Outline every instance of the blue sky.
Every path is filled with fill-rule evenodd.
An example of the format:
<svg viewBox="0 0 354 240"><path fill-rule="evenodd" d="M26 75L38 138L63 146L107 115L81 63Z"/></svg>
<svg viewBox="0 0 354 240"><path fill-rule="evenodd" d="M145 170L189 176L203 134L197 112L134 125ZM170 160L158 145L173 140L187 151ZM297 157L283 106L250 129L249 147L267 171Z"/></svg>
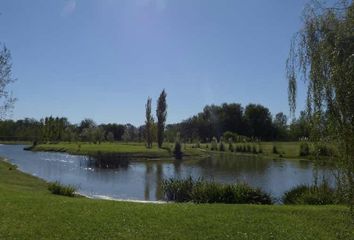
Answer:
<svg viewBox="0 0 354 240"><path fill-rule="evenodd" d="M0 40L11 50L13 59L13 73L18 80L11 88L18 99L11 118L17 119L27 117L41 118L50 115L68 117L71 122L76 123L85 118L92 118L99 123L109 122L128 123L139 125L144 122L144 106L148 96L152 96L154 105L161 90L165 88L168 94L168 122L173 123L185 119L198 112L207 104L219 104L225 102L237 102L244 106L249 103L260 103L269 108L273 114L282 111L288 115L289 111L287 99L287 82L285 78L285 63L289 49L290 39L301 26L301 13L307 0L251 0L245 1L233 0L55 0L0 0ZM300 85L298 109L304 106L304 94Z"/></svg>

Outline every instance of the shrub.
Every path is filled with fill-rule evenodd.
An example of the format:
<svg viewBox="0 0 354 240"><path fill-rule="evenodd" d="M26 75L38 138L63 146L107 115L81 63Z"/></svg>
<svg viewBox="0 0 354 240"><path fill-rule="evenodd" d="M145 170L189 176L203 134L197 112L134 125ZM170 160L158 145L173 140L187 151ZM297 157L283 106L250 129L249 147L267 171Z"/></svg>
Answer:
<svg viewBox="0 0 354 240"><path fill-rule="evenodd" d="M249 145L247 145L247 149L246 152L251 153L251 146Z"/></svg>
<svg viewBox="0 0 354 240"><path fill-rule="evenodd" d="M332 156L333 154L333 150L329 147L323 144L320 144L315 146L315 154L317 154L319 156Z"/></svg>
<svg viewBox="0 0 354 240"><path fill-rule="evenodd" d="M308 143L302 142L300 145L300 151L299 155L302 156L308 156L310 153L309 147Z"/></svg>
<svg viewBox="0 0 354 240"><path fill-rule="evenodd" d="M191 200L191 196L194 182L193 181L191 177L188 178L183 180L180 180L171 178L162 182L162 189L164 193L166 199L170 201L183 202L187 202Z"/></svg>
<svg viewBox="0 0 354 240"><path fill-rule="evenodd" d="M282 198L284 204L299 204L322 205L332 204L336 203L336 200L335 193L334 189L330 188L328 184L326 183L321 184L323 185L318 186L314 186L300 185L284 193L283 198L283 200Z"/></svg>
<svg viewBox="0 0 354 240"><path fill-rule="evenodd" d="M278 154L278 151L276 146L274 145L273 144L273 149L272 150L273 154Z"/></svg>
<svg viewBox="0 0 354 240"><path fill-rule="evenodd" d="M211 143L211 149L212 151L216 151L217 149L217 141L216 137L213 137Z"/></svg>
<svg viewBox="0 0 354 240"><path fill-rule="evenodd" d="M252 148L252 152L253 154L257 154L257 150L255 146L253 144Z"/></svg>
<svg viewBox="0 0 354 240"><path fill-rule="evenodd" d="M177 133L176 140L175 138L175 143L173 153L175 157L175 158L179 160L183 158L182 145L180 139L180 133Z"/></svg>
<svg viewBox="0 0 354 240"><path fill-rule="evenodd" d="M229 147L228 147L230 152L234 152L235 148L234 150L234 146L232 142L232 140L231 142L229 138Z"/></svg>
<svg viewBox="0 0 354 240"><path fill-rule="evenodd" d="M178 141L176 141L174 148L173 153L176 159L180 159L178 160L182 159L183 156L182 147L181 143Z"/></svg>
<svg viewBox="0 0 354 240"><path fill-rule="evenodd" d="M225 151L225 146L223 142L223 138L222 137L220 138L219 151Z"/></svg>
<svg viewBox="0 0 354 240"><path fill-rule="evenodd" d="M68 185L63 185L60 183L56 181L48 184L48 190L52 193L58 195L68 196L71 197L75 196L76 187Z"/></svg>
<svg viewBox="0 0 354 240"><path fill-rule="evenodd" d="M203 181L202 179L194 180L190 177L189 178L180 180L171 179L163 181L162 189L163 189L166 199L170 201L183 202L208 203L227 203L250 204L271 204L272 202L270 195L261 191L260 189L251 187L246 184L222 184L213 182Z"/></svg>

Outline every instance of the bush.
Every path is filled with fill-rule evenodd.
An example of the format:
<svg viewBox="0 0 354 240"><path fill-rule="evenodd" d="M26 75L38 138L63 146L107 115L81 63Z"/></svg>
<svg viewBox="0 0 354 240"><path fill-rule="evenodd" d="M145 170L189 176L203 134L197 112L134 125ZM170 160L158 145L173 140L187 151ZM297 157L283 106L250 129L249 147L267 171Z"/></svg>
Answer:
<svg viewBox="0 0 354 240"><path fill-rule="evenodd" d="M298 155L303 156L308 156L310 153L309 147L308 143L302 142L300 145L300 154Z"/></svg>
<svg viewBox="0 0 354 240"><path fill-rule="evenodd" d="M314 186L300 185L296 187L295 187L289 191L284 193L283 199L282 199L284 204L302 204L319 205L323 205L332 204L336 203L336 198L334 189L330 188L328 184L326 183L321 184L323 185L318 186Z"/></svg>
<svg viewBox="0 0 354 240"><path fill-rule="evenodd" d="M48 190L52 193L57 195L61 195L70 197L74 197L75 195L76 188L73 186L67 185L63 185L60 183L56 181L48 184Z"/></svg>
<svg viewBox="0 0 354 240"><path fill-rule="evenodd" d="M252 146L252 152L253 154L257 154L257 150L255 146Z"/></svg>
<svg viewBox="0 0 354 240"><path fill-rule="evenodd" d="M230 152L234 152L235 148L234 150L234 146L232 142L229 142L229 147L228 147Z"/></svg>
<svg viewBox="0 0 354 240"><path fill-rule="evenodd" d="M191 196L194 182L193 181L191 177L188 178L183 180L180 180L171 178L168 180L164 180L162 183L162 188L164 192L165 198L170 201L183 202L187 202L191 200Z"/></svg>
<svg viewBox="0 0 354 240"><path fill-rule="evenodd" d="M207 203L216 203L261 204L273 204L270 195L261 191L260 189L251 187L246 184L222 184L213 182L203 181L202 179L194 180L190 177L189 178L180 180L172 179L164 180L162 186L165 196L168 201L184 202Z"/></svg>
<svg viewBox="0 0 354 240"><path fill-rule="evenodd" d="M175 158L179 160L183 158L182 146L180 142L178 141L176 141L175 144L174 148L173 153L175 157Z"/></svg>
<svg viewBox="0 0 354 240"><path fill-rule="evenodd" d="M328 156L326 157L334 155L333 152L333 150L329 147L323 144L320 144L315 146L315 153L319 156Z"/></svg>
<svg viewBox="0 0 354 240"><path fill-rule="evenodd" d="M219 147L219 151L225 151L225 146L221 137Z"/></svg>
<svg viewBox="0 0 354 240"><path fill-rule="evenodd" d="M272 150L273 154L278 154L278 151L276 146L274 145L273 144L273 149Z"/></svg>
<svg viewBox="0 0 354 240"><path fill-rule="evenodd" d="M212 151L216 151L218 149L217 144L217 139L214 137L213 136L211 143L211 149Z"/></svg>
<svg viewBox="0 0 354 240"><path fill-rule="evenodd" d="M247 153L251 153L251 146L249 145L247 145L247 150L246 151Z"/></svg>

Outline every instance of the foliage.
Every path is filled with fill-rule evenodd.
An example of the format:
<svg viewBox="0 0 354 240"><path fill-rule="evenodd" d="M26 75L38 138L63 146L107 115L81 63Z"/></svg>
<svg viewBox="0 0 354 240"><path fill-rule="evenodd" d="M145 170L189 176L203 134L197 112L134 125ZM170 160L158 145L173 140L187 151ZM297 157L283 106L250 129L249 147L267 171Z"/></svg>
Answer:
<svg viewBox="0 0 354 240"><path fill-rule="evenodd" d="M223 139L224 138L220 137L219 150L220 151L225 151L225 145L224 144Z"/></svg>
<svg viewBox="0 0 354 240"><path fill-rule="evenodd" d="M152 148L153 134L153 130L154 120L152 115L151 114L151 103L152 99L149 97L147 100L146 107L145 105L146 111L145 129L145 137L147 148Z"/></svg>
<svg viewBox="0 0 354 240"><path fill-rule="evenodd" d="M201 179L194 180L190 177L185 179L174 179L172 178L164 181L162 186L166 199L170 201L183 202L208 203L215 203L260 204L271 204L272 202L271 197L267 194L258 189L253 188L245 184L223 184L205 181Z"/></svg>
<svg viewBox="0 0 354 240"><path fill-rule="evenodd" d="M70 197L74 197L75 195L76 188L73 186L68 186L60 184L62 183L57 182L53 182L48 184L48 190L52 193L57 195L61 195Z"/></svg>
<svg viewBox="0 0 354 240"><path fill-rule="evenodd" d="M310 151L308 143L304 142L301 142L300 147L299 155L302 156L308 156L310 153Z"/></svg>
<svg viewBox="0 0 354 240"><path fill-rule="evenodd" d="M245 109L239 104L235 103L225 103L219 106L215 105L208 105L204 107L203 111L185 120L178 124L172 125L171 124L170 129L176 128L180 131L183 139L199 139L203 142L208 142L214 136L219 139L222 135L226 139L233 138L234 141L241 141L246 137L251 138L266 139L264 140L285 138L288 136L287 132L288 131L282 124L282 130L277 130L276 122L273 123L269 109L261 105L251 104L247 105ZM283 121L286 118L284 114L281 115ZM286 131L285 133L281 131Z"/></svg>
<svg viewBox="0 0 354 240"><path fill-rule="evenodd" d="M106 140L112 143L113 141L114 143L114 134L112 132L108 132L106 136Z"/></svg>
<svg viewBox="0 0 354 240"><path fill-rule="evenodd" d="M229 137L228 141L229 147L228 148L230 152L234 152L235 148L234 150L234 145L231 137L230 139Z"/></svg>
<svg viewBox="0 0 354 240"><path fill-rule="evenodd" d="M247 131L248 130L247 136L251 137L255 137L263 139L271 139L272 131L272 118L268 108L266 108L261 105L249 104L250 105L246 106L245 113L245 119L248 125Z"/></svg>
<svg viewBox="0 0 354 240"><path fill-rule="evenodd" d="M286 204L301 204L320 205L335 204L336 202L336 197L334 189L330 188L328 184L327 183L323 183L323 184L319 186L315 186L299 185L284 193L283 199L283 203Z"/></svg>
<svg viewBox="0 0 354 240"><path fill-rule="evenodd" d="M272 153L274 154L278 154L279 153L276 146L274 145L273 144Z"/></svg>
<svg viewBox="0 0 354 240"><path fill-rule="evenodd" d="M7 90L7 88L10 84L14 82L15 80L12 76L12 62L11 55L10 51L5 47L7 46L0 46L1 47L0 52L0 119L4 118L9 111L13 108L14 103L16 100L12 95L12 93Z"/></svg>
<svg viewBox="0 0 354 240"><path fill-rule="evenodd" d="M182 149L182 145L180 139L180 135L181 134L177 133L176 140L175 139L175 144L174 148L173 153L176 159L178 160L182 159L183 155Z"/></svg>
<svg viewBox="0 0 354 240"><path fill-rule="evenodd" d="M218 145L216 137L213 137L212 139L211 146L211 150L214 151L218 150Z"/></svg>
<svg viewBox="0 0 354 240"><path fill-rule="evenodd" d="M167 94L166 94L165 90L163 90L160 95L157 102L156 117L157 115L157 137L158 147L161 148L164 140L165 122L166 122L167 112L167 107L166 98Z"/></svg>
<svg viewBox="0 0 354 240"><path fill-rule="evenodd" d="M123 135L125 132L126 126L125 126L121 124L110 123L108 124L102 124L100 125L104 130L106 133L106 138L108 141L108 134L111 133L113 134L114 140L114 141L118 141L122 140Z"/></svg>
<svg viewBox="0 0 354 240"><path fill-rule="evenodd" d="M325 137L338 147L337 168L339 172L337 183L347 190L348 202L354 210L354 132L354 83L353 79L354 73L354 2L350 1L338 1L336 7L330 8L316 2L305 9L303 27L295 36L292 41L288 60L286 66L289 85L289 102L291 111L294 112L296 107L296 84L300 77L307 83L307 107L306 112L310 121L310 137L313 142L323 141Z"/></svg>

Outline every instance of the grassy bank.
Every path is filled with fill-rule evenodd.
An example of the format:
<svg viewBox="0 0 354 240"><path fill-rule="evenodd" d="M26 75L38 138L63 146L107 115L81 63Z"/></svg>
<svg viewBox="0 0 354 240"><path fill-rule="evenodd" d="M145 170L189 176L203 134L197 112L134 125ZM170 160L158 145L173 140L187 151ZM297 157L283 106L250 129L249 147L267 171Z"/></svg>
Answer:
<svg viewBox="0 0 354 240"><path fill-rule="evenodd" d="M147 149L143 143L109 143L105 142L100 144L86 143L77 143L59 142L61 143L49 144L40 144L31 149L34 151L46 151L65 152L73 154L88 155L94 155L98 152L105 154L117 154L121 156L125 156L131 158L172 158L173 144L169 143L164 144L164 148L160 149L155 145L152 149ZM262 149L262 153L257 153L258 156L273 158L285 158L290 159L309 158L302 156L300 157L299 153L300 149L300 142L261 142L259 143L239 143L234 146L244 146L257 147L257 149ZM234 153L228 151L228 146L225 142L225 152L214 151L210 151L210 144L201 144L198 148L193 144L183 144L183 152L186 158L193 157L200 157L205 156L208 154L216 153L240 155L249 155L253 153L244 153L240 152ZM275 145L277 153L272 152Z"/></svg>
<svg viewBox="0 0 354 240"><path fill-rule="evenodd" d="M242 152L230 152L229 148L229 144L224 142L225 151L221 152L223 154L246 155L256 155L268 158L275 158L298 159L311 159L311 155L305 156L300 156L300 148L301 142L265 142L251 143L253 142L245 143L239 143L233 144L233 148L242 147L246 148L248 147L252 150L248 153ZM200 144L200 148L209 152L220 153L220 151L211 151L211 143L206 144L202 143L204 144ZM187 148L191 148L196 146L196 144L187 144ZM253 148L256 148L257 154L252 153ZM311 152L313 149L313 145L309 144ZM274 147L277 150L274 153Z"/></svg>
<svg viewBox="0 0 354 240"><path fill-rule="evenodd" d="M100 144L86 143L83 142L77 143L59 142L61 143L49 144L40 144L30 149L33 151L43 151L66 152L71 154L82 155L88 155L95 156L99 152L103 154L114 154L122 157L142 159L165 159L174 158L172 153L173 149L173 144L166 144L163 149L156 146L150 149L146 148L143 143L109 143L105 142ZM194 157L201 156L205 154L204 152L197 149L190 149L185 151L185 157Z"/></svg>
<svg viewBox="0 0 354 240"><path fill-rule="evenodd" d="M0 239L142 239L350 239L354 234L353 228L346 223L349 222L345 207L337 206L274 206L207 204L166 204L160 205L96 200L92 200L80 197L72 198L54 195L49 193L45 182L16 170L10 164L0 161Z"/></svg>

